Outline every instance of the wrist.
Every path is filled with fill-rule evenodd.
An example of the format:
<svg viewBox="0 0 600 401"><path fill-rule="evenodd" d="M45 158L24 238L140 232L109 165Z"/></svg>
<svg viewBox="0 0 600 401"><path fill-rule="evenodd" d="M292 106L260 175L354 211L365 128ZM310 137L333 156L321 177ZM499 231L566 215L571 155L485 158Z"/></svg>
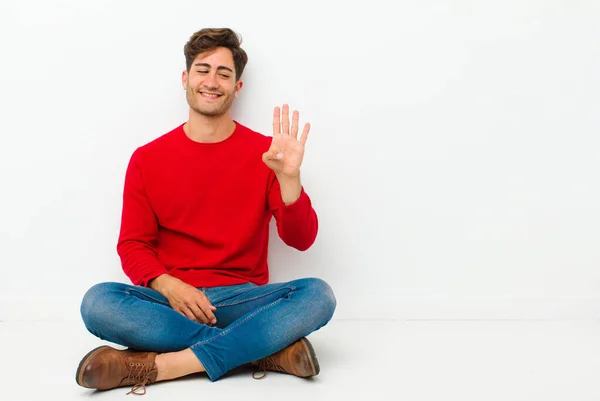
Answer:
<svg viewBox="0 0 600 401"><path fill-rule="evenodd" d="M301 185L300 174L298 173L299 174L290 175L286 175L282 174L276 175L277 180L279 181L280 185L281 186L290 187L288 188L300 187Z"/></svg>
<svg viewBox="0 0 600 401"><path fill-rule="evenodd" d="M280 186L282 199L285 205L291 204L297 201L300 196L302 191L302 187L299 174L298 176L282 176L277 177Z"/></svg>
<svg viewBox="0 0 600 401"><path fill-rule="evenodd" d="M157 277L150 281L149 287L157 291L166 297L173 283L177 281L177 279L165 273Z"/></svg>

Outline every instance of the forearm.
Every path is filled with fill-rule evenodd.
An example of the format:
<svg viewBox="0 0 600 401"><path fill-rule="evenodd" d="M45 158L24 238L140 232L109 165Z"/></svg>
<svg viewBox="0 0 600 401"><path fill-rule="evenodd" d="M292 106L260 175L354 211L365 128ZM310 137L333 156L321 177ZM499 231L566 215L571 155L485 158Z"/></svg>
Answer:
<svg viewBox="0 0 600 401"><path fill-rule="evenodd" d="M152 241L128 229L126 225L122 225L121 236L117 246L117 250L119 255L124 273L128 276L134 285L147 286L150 280L168 271L158 258Z"/></svg>
<svg viewBox="0 0 600 401"><path fill-rule="evenodd" d="M297 201L301 195L302 187L299 175L295 177L288 177L282 176L277 178L279 182L281 194L282 199L285 205L289 205Z"/></svg>
<svg viewBox="0 0 600 401"><path fill-rule="evenodd" d="M294 182L294 180L278 179L272 194L271 205L280 205L272 210L277 222L278 233L281 239L288 245L300 250L306 250L312 245L316 238L318 227L318 219L310 199L301 186L299 180ZM280 195L285 204L284 206L281 202ZM294 186L299 184L299 188Z"/></svg>
<svg viewBox="0 0 600 401"><path fill-rule="evenodd" d="M149 281L168 271L157 255L158 233L157 218L150 203L142 175L144 162L141 158L140 151L135 151L132 156L126 173L123 197L123 203L120 232L117 247L117 251L119 255L124 273L129 277L134 285L148 286Z"/></svg>

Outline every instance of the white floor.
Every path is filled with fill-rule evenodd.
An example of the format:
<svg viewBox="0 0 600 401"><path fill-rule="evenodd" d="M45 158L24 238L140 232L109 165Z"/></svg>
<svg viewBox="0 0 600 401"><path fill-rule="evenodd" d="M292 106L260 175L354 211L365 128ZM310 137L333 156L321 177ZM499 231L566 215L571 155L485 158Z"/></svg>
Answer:
<svg viewBox="0 0 600 401"><path fill-rule="evenodd" d="M335 321L310 336L321 365L321 374L310 380L274 373L259 381L252 379L250 369L240 368L213 384L201 375L148 386L144 400L310 400L448 400L507 401L511 400L570 401L600 400L600 322L586 321L562 322L548 321L418 322L370 321ZM0 323L0 401L59 400L63 401L89 399L97 401L124 399L128 389L124 388L101 392L80 388L74 381L75 370L81 357L90 349L102 343L90 335L79 323Z"/></svg>

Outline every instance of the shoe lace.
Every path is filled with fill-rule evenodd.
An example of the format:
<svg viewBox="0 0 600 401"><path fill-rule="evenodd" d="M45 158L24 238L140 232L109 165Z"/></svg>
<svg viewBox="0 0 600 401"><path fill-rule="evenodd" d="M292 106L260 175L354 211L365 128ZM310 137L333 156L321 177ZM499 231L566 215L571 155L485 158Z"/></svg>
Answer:
<svg viewBox="0 0 600 401"><path fill-rule="evenodd" d="M267 374L267 370L286 372L276 361L274 357L267 357L258 361L256 370L253 374L253 378L257 380L263 379ZM263 375L258 377L255 375L260 372L263 372Z"/></svg>
<svg viewBox="0 0 600 401"><path fill-rule="evenodd" d="M129 362L129 372L128 376L124 379L126 383L134 384L131 390L127 394L143 395L146 394L146 384L151 381L150 376L158 370L154 368L154 363L137 363ZM141 389L144 392L137 392Z"/></svg>

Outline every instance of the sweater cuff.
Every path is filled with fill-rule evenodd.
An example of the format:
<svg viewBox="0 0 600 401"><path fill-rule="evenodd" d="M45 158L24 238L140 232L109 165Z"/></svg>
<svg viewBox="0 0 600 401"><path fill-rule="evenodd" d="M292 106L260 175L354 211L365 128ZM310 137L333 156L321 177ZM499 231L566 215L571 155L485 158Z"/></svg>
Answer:
<svg viewBox="0 0 600 401"><path fill-rule="evenodd" d="M283 211L287 213L293 213L296 211L304 209L307 205L307 203L310 203L309 198L305 191L303 186L302 185L300 195L298 199L292 203L288 205L283 204Z"/></svg>
<svg viewBox="0 0 600 401"><path fill-rule="evenodd" d="M163 274L168 274L167 270L161 267L146 273L141 277L139 278L138 283L134 283L134 285L138 285L144 287L148 287L150 281L158 277Z"/></svg>

